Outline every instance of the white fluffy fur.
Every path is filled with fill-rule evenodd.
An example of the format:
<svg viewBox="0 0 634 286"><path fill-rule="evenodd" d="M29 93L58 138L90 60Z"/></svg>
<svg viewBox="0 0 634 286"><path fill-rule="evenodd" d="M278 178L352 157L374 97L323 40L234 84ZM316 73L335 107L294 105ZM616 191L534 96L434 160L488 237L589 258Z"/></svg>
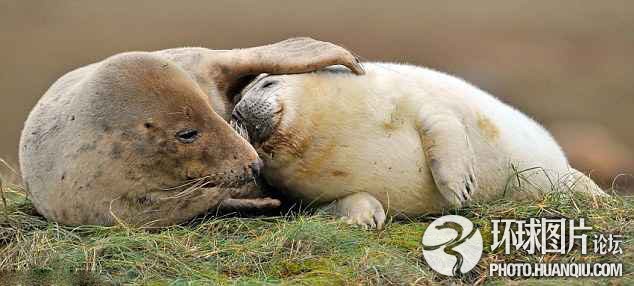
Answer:
<svg viewBox="0 0 634 286"><path fill-rule="evenodd" d="M325 203L340 199L353 193L366 192L378 199L386 210L395 214L418 215L464 204L471 199L486 200L501 196L507 189L515 199L543 191L587 190L598 194L602 192L591 180L570 167L562 150L549 133L537 122L485 92L458 78L432 70L408 65L377 63L366 63L365 67L367 74L362 76L330 71L307 74L273 76L281 82L266 98L283 110L278 130L269 141L282 134L296 146L293 153L281 146L268 153L258 148L266 166L264 175L271 184L300 199ZM250 89L244 94L249 97Z"/></svg>

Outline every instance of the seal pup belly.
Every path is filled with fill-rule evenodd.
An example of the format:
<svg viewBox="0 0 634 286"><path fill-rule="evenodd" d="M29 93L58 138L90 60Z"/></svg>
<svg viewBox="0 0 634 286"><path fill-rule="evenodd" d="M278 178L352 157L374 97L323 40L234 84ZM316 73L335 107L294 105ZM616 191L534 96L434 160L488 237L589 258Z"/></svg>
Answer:
<svg viewBox="0 0 634 286"><path fill-rule="evenodd" d="M518 198L544 191L561 190L561 185L571 186L566 177L573 172L560 148L544 128L523 114L464 81L439 72L407 65L366 63L366 75L356 76L334 69L309 74L260 77L243 91L242 98L234 110L234 119L245 126L256 149L265 162L264 176L272 185L297 198L324 203L336 200L345 201L338 208L349 209L355 200L341 200L349 195L363 192L369 196L355 196L365 205L373 205L372 200L376 200L390 213L412 216L462 206L473 200L489 200L500 196L508 186L517 184L508 178L519 172L517 185L525 186L527 180L534 189L512 195ZM376 211L368 211L363 216L377 218ZM367 221L355 211L356 221ZM601 192L592 182L590 189Z"/></svg>

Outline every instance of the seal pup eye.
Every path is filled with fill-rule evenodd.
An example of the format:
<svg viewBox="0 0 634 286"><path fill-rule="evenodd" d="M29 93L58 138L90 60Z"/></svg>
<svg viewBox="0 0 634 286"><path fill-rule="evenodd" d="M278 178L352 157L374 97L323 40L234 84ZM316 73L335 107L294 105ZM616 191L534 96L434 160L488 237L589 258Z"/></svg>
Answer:
<svg viewBox="0 0 634 286"><path fill-rule="evenodd" d="M199 131L195 129L190 128L179 131L176 135L177 138L180 142L185 143L191 143L195 141L199 136Z"/></svg>
<svg viewBox="0 0 634 286"><path fill-rule="evenodd" d="M262 86L263 89L269 88L277 84L277 81L272 80L270 81L265 82Z"/></svg>

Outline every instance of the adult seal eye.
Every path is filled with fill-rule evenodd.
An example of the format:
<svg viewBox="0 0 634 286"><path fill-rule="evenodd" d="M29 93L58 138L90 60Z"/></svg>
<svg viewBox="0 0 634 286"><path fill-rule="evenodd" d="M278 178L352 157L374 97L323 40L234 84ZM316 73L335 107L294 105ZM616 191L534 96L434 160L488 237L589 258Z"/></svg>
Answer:
<svg viewBox="0 0 634 286"><path fill-rule="evenodd" d="M199 136L199 131L195 129L188 128L180 131L176 134L176 138L181 142L186 144L194 142Z"/></svg>

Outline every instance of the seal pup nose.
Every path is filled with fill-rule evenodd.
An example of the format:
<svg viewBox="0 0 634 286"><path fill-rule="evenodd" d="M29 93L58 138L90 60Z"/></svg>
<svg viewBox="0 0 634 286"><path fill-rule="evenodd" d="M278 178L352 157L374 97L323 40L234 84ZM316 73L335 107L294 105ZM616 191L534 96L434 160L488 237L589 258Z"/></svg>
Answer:
<svg viewBox="0 0 634 286"><path fill-rule="evenodd" d="M234 108L232 112L232 119L233 125L238 126L247 133L250 143L255 144L260 143L268 137L273 130L274 124L272 121L274 114L274 103L259 96L253 96L249 94L240 101Z"/></svg>
<svg viewBox="0 0 634 286"><path fill-rule="evenodd" d="M244 118L238 109L238 106L236 106L233 111L232 114L232 119L237 122L241 124Z"/></svg>
<svg viewBox="0 0 634 286"><path fill-rule="evenodd" d="M259 177L262 167L263 169L264 164L262 160L261 159L257 159L257 160L250 164L249 168L251 169L252 174L255 178Z"/></svg>

